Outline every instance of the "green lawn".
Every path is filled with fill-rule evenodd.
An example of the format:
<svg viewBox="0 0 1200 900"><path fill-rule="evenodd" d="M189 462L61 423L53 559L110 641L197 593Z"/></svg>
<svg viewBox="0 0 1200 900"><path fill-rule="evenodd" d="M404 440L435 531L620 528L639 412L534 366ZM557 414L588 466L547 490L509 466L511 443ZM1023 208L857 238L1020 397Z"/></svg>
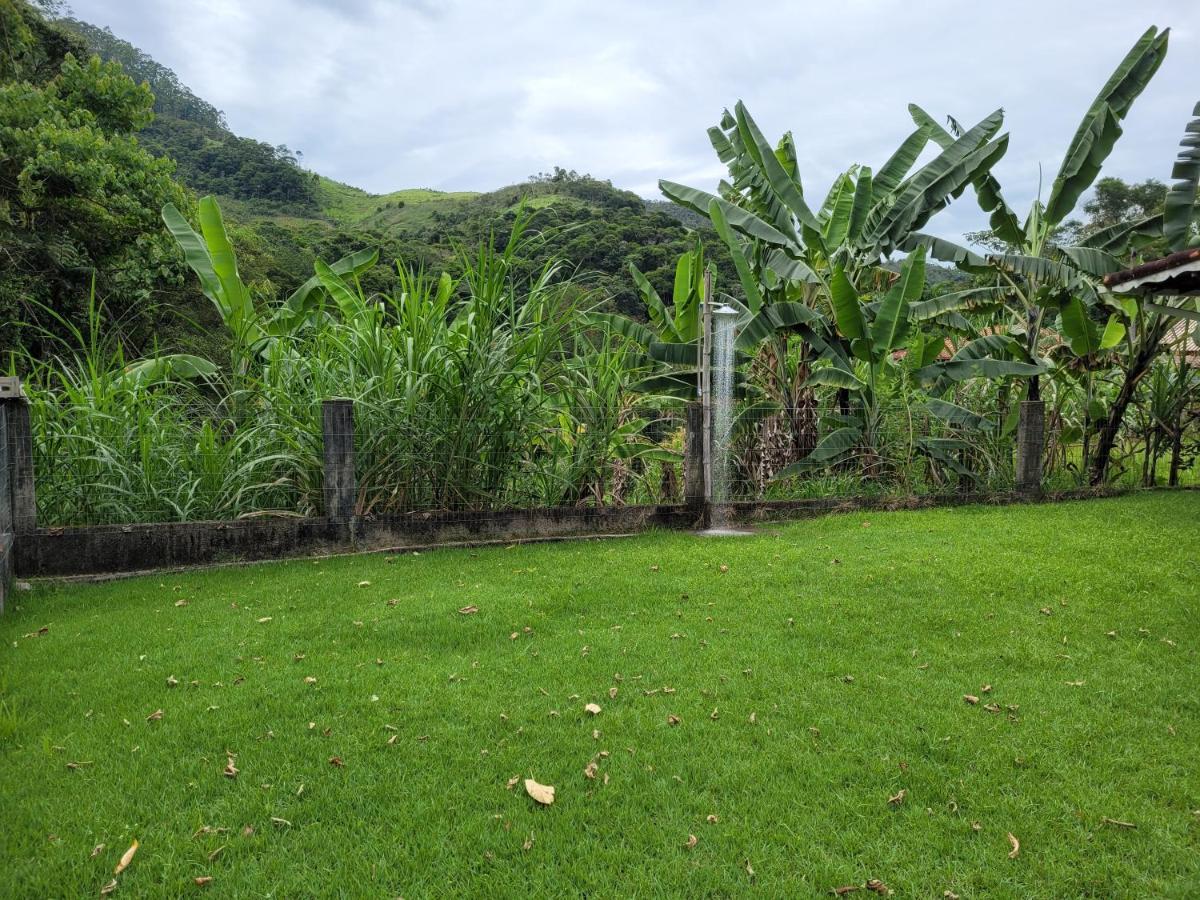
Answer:
<svg viewBox="0 0 1200 900"><path fill-rule="evenodd" d="M23 592L1 620L0 889L13 896L95 896L135 837L141 844L115 896L534 896L829 896L833 888L879 879L901 897L1194 897L1200 889L1200 493L1156 494L1070 504L847 515L766 528L753 539L654 534L629 539L271 564ZM536 806L515 775L556 786L554 805Z"/></svg>

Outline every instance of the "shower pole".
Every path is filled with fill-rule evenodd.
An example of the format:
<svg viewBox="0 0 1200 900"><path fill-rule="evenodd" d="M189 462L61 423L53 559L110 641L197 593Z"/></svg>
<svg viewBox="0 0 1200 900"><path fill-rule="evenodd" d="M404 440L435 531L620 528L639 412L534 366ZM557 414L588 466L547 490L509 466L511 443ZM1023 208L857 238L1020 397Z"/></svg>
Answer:
<svg viewBox="0 0 1200 900"><path fill-rule="evenodd" d="M712 279L711 270L706 268L703 281L702 312L702 332L700 344L699 375L700 382L698 387L702 409L703 439L703 458L704 526L708 527L710 517L713 485L712 480L712 455L711 358L712 325L711 304Z"/></svg>

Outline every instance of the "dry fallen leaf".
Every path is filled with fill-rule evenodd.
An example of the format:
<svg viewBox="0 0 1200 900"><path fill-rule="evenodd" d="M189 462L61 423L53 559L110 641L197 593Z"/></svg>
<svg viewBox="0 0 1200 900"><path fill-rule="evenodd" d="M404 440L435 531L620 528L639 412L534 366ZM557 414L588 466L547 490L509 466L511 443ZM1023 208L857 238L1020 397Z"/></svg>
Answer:
<svg viewBox="0 0 1200 900"><path fill-rule="evenodd" d="M894 892L878 879L869 879L865 885L867 889L883 896L890 896Z"/></svg>
<svg viewBox="0 0 1200 900"><path fill-rule="evenodd" d="M744 862L745 869L750 878L754 880L755 872L750 862L747 858Z"/></svg>
<svg viewBox="0 0 1200 900"><path fill-rule="evenodd" d="M907 789L902 788L894 795L889 797L887 801L889 805L898 806L903 804L908 793Z"/></svg>
<svg viewBox="0 0 1200 900"><path fill-rule="evenodd" d="M114 870L114 875L118 875L128 867L132 860L139 846L138 842L135 837L131 845L125 852L120 859Z"/></svg>
<svg viewBox="0 0 1200 900"><path fill-rule="evenodd" d="M239 771L234 764L234 759L231 755L227 760L227 764L222 773L227 777L232 778L236 778L239 772Z"/></svg>
<svg viewBox="0 0 1200 900"><path fill-rule="evenodd" d="M477 613L479 611L477 606L473 605L469 605L458 609L458 612L463 615L468 615Z"/></svg>
<svg viewBox="0 0 1200 900"><path fill-rule="evenodd" d="M182 599L177 600L174 605L177 607L183 607L188 605L189 601L186 599L180 598Z"/></svg>
<svg viewBox="0 0 1200 900"><path fill-rule="evenodd" d="M213 876L196 876L193 881L197 886L202 887L208 886L213 880Z"/></svg>
<svg viewBox="0 0 1200 900"><path fill-rule="evenodd" d="M1007 835L1008 840L1012 849L1010 851L1008 855L1008 859L1015 859L1018 857L1020 850L1020 842L1010 831Z"/></svg>
<svg viewBox="0 0 1200 900"><path fill-rule="evenodd" d="M963 695L963 699L966 703L971 705L975 705L979 703L979 697L973 695L967 694Z"/></svg>
<svg viewBox="0 0 1200 900"><path fill-rule="evenodd" d="M102 895L108 895L117 889L117 881L115 878L101 888L100 893Z"/></svg>
<svg viewBox="0 0 1200 900"><path fill-rule="evenodd" d="M709 814L706 819L708 824L718 824L719 820L718 816L714 814Z"/></svg>
<svg viewBox="0 0 1200 900"><path fill-rule="evenodd" d="M147 721L157 721L162 719L164 714L163 710L160 708L149 714L146 718Z"/></svg>
<svg viewBox="0 0 1200 900"><path fill-rule="evenodd" d="M728 573L729 569L728 565L722 563L719 567L719 571L722 573Z"/></svg>
<svg viewBox="0 0 1200 900"><path fill-rule="evenodd" d="M100 854L104 850L106 846L103 842L94 847L90 855L93 859Z"/></svg>
<svg viewBox="0 0 1200 900"><path fill-rule="evenodd" d="M668 714L667 721L670 726L678 726L681 722L681 718L673 714Z"/></svg>
<svg viewBox="0 0 1200 900"><path fill-rule="evenodd" d="M585 777L593 781L597 776L598 772L598 765L594 759L586 765L584 772Z"/></svg>
<svg viewBox="0 0 1200 900"><path fill-rule="evenodd" d="M357 585L359 587L366 587L371 585L371 582L369 580L360 581Z"/></svg>
<svg viewBox="0 0 1200 900"><path fill-rule="evenodd" d="M614 686L609 688L608 693L610 699L615 699L618 693L618 688Z"/></svg>
<svg viewBox="0 0 1200 900"><path fill-rule="evenodd" d="M600 714L602 710L598 704L594 703L588 703L584 708L587 713L593 716Z"/></svg>
<svg viewBox="0 0 1200 900"><path fill-rule="evenodd" d="M344 762L340 756L331 756L328 761L330 765L341 768L345 766Z"/></svg>
<svg viewBox="0 0 1200 900"><path fill-rule="evenodd" d="M257 619L258 624L262 624L267 623L271 621L273 617L269 616L265 616Z"/></svg>
<svg viewBox="0 0 1200 900"><path fill-rule="evenodd" d="M530 778L526 778L524 784L527 794L534 800L540 804L547 806L553 804L555 797L555 787L541 784Z"/></svg>
<svg viewBox="0 0 1200 900"><path fill-rule="evenodd" d="M844 896L864 889L858 885L844 885L833 889L833 893L837 896Z"/></svg>
<svg viewBox="0 0 1200 900"><path fill-rule="evenodd" d="M532 848L534 841L534 835L531 833L526 840L522 843L522 848L525 852Z"/></svg>
<svg viewBox="0 0 1200 900"><path fill-rule="evenodd" d="M690 850L696 847L698 840L697 836L693 834L689 834L687 840L684 845L686 849Z"/></svg>
<svg viewBox="0 0 1200 900"><path fill-rule="evenodd" d="M278 817L271 817L271 822L277 826L284 827L291 827L292 823L285 819Z"/></svg>
<svg viewBox="0 0 1200 900"><path fill-rule="evenodd" d="M944 900L960 900L959 895L947 889L943 892L943 896Z"/></svg>

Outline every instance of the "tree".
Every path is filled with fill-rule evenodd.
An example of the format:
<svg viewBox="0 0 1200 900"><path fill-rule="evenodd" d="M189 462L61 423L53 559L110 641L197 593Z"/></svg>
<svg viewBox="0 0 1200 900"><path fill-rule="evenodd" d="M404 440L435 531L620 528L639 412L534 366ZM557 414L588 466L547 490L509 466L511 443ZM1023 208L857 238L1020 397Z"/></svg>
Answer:
<svg viewBox="0 0 1200 900"><path fill-rule="evenodd" d="M49 335L66 335L63 323L84 321L92 277L110 315L109 324L131 345L146 344L167 318L161 302L182 283L178 256L168 236L157 227L158 209L167 202L186 205L186 194L171 178L172 163L150 156L132 135L151 119L151 91L128 78L118 64L87 57L75 40L59 31L24 1L0 0L0 30L8 37L0 52L0 248L0 320L26 324L29 329L5 328L0 336L0 351L44 347Z"/></svg>

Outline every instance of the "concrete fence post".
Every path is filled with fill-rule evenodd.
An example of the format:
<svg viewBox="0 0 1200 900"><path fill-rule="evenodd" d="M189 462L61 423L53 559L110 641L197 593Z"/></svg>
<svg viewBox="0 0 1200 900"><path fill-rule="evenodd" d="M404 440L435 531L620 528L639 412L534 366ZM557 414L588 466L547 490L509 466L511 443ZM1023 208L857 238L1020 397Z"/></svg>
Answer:
<svg viewBox="0 0 1200 900"><path fill-rule="evenodd" d="M1034 495L1041 493L1042 489L1043 460L1045 441L1045 403L1040 400L1027 400L1020 403L1017 436L1017 451L1015 487L1018 493Z"/></svg>
<svg viewBox="0 0 1200 900"><path fill-rule="evenodd" d="M34 478L33 442L30 408L17 376L0 377L0 613L2 613L14 576L16 543L21 535L34 532L36 528L36 500Z"/></svg>
<svg viewBox="0 0 1200 900"><path fill-rule="evenodd" d="M354 446L353 400L348 399L331 399L322 402L324 481L323 494L326 518L339 522L350 522L355 514L357 489L356 480Z"/></svg>
<svg viewBox="0 0 1200 900"><path fill-rule="evenodd" d="M34 532L37 524L32 425L29 403L22 390L19 379L15 377L1 377L0 382L0 403L5 407L10 505L12 526L15 533Z"/></svg>
<svg viewBox="0 0 1200 900"><path fill-rule="evenodd" d="M702 516L706 506L707 497L706 492L704 454L705 445L704 434L704 417L702 404L697 400L687 403L684 455L684 494L686 506Z"/></svg>

